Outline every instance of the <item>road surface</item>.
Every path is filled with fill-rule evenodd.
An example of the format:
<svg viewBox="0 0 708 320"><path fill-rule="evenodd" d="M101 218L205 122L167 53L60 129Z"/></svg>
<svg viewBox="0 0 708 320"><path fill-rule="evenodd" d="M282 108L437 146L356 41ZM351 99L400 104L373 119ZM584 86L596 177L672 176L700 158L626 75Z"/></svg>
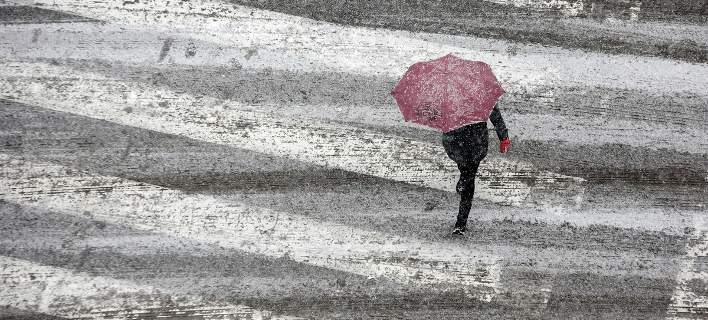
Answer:
<svg viewBox="0 0 708 320"><path fill-rule="evenodd" d="M0 129L0 319L153 319L157 318L206 319L702 319L708 316L707 120L708 100L708 65L668 57L526 44L507 39L352 26L216 1L171 2L42 0L0 1ZM494 138L480 172L469 233L463 237L450 236L457 207L456 168L443 151L439 133L403 122L389 91L411 63L449 53L490 63L508 93L499 102L513 140L510 153L500 156ZM671 25L690 39L707 27ZM637 22L621 30L647 28Z"/></svg>

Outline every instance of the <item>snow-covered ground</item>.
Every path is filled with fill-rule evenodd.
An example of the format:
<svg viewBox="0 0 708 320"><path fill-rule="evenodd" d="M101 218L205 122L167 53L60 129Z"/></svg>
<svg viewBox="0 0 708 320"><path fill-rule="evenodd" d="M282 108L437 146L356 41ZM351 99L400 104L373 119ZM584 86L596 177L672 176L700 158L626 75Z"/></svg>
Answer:
<svg viewBox="0 0 708 320"><path fill-rule="evenodd" d="M277 315L320 318L400 317L405 318L439 317L502 318L532 314L548 318L652 318L696 316L706 312L705 238L706 134L708 66L665 59L596 53L468 37L349 27L213 1L152 1L146 2L53 0L30 3L104 22L11 24L0 27L0 194L2 215L0 275L11 286L0 287L0 306L11 312L45 313L61 317L141 318L159 311L176 317L182 309L194 317L225 318L238 314L255 319ZM449 53L490 63L508 92L501 105L512 136L512 153L500 157L493 144L481 170L470 235L460 240L447 236L456 208L456 169L430 130L403 122L388 91L411 63ZM205 256L216 262L202 273L182 261ZM533 145L548 149L579 169L547 159ZM582 171L607 171L607 184ZM112 300L117 294L125 303L117 308ZM70 233L72 224L104 227L84 227ZM324 306L331 299L343 303ZM119 273L110 264L123 266Z"/></svg>

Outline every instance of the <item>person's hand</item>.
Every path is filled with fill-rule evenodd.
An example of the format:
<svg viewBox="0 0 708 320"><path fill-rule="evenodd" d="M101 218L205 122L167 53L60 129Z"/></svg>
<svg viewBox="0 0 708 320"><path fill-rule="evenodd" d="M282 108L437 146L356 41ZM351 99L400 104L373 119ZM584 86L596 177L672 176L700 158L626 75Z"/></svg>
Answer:
<svg viewBox="0 0 708 320"><path fill-rule="evenodd" d="M510 146L510 141L508 138L503 140L500 143L500 148L499 146L500 153L506 153L508 150Z"/></svg>

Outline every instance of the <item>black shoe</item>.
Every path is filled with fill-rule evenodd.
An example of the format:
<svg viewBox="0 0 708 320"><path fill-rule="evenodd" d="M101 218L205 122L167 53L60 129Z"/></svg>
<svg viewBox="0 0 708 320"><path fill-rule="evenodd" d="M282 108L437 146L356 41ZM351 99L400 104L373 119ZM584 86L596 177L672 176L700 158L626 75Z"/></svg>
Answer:
<svg viewBox="0 0 708 320"><path fill-rule="evenodd" d="M465 227L459 228L461 227L455 227L455 228L452 233L454 235L464 235L467 230L467 228Z"/></svg>

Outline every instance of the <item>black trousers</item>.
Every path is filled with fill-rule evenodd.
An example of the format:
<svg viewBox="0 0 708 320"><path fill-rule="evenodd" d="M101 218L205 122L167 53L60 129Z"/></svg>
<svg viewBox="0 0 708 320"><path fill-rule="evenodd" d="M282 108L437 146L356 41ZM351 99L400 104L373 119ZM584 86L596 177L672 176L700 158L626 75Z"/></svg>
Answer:
<svg viewBox="0 0 708 320"><path fill-rule="evenodd" d="M460 200L459 209L455 226L461 228L466 227L469 214L471 210L473 195L474 197L476 175L481 161L486 157L488 149L488 135L486 122L472 124L443 134L442 141L447 155L456 163L460 173L460 177L456 187L456 191L460 196Z"/></svg>
<svg viewBox="0 0 708 320"><path fill-rule="evenodd" d="M460 197L459 209L455 226L461 228L466 228L468 217L471 210L475 187L475 180L479 165L479 161L474 163L470 163L464 164L458 163L458 168L460 171L460 177L457 185L456 190Z"/></svg>

